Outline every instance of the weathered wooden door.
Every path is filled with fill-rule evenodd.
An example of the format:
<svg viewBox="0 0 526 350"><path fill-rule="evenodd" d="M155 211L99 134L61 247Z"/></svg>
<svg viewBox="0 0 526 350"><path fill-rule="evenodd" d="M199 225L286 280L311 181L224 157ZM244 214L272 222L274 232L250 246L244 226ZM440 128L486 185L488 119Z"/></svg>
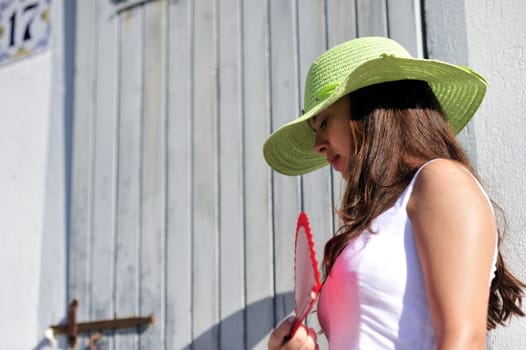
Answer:
<svg viewBox="0 0 526 350"><path fill-rule="evenodd" d="M69 240L68 299L79 299L78 321L154 314L155 324L143 330L105 331L101 347L111 349L266 349L266 337L272 326L292 310L293 242L296 216L302 208L309 213L320 254L325 240L334 232L333 204L338 201L341 179L327 168L297 179L272 173L265 163L260 148L271 131L300 114L305 76L311 61L329 47L357 36L388 35L402 42L415 55L421 55L420 0L204 0L126 1L92 0L76 2L75 78L72 177ZM85 336L79 348L87 346Z"/></svg>

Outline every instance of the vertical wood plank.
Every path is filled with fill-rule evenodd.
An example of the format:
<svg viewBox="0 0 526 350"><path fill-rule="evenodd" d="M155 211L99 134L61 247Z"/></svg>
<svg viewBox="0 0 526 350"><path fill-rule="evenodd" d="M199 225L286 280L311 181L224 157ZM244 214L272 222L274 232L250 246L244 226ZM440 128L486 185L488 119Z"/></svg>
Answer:
<svg viewBox="0 0 526 350"><path fill-rule="evenodd" d="M96 98L94 119L96 140L94 147L94 185L92 270L91 282L92 304L90 319L105 319L114 317L113 291L114 287L114 266L115 210L116 178L115 174L116 164L116 101L117 93L116 89L117 57L117 29L115 17L110 17L112 10L112 4L107 1L99 0L99 5L96 25L98 29L96 53L97 70L96 75ZM108 338L108 349L113 349L112 338ZM102 333L107 336L114 333L107 330Z"/></svg>
<svg viewBox="0 0 526 350"><path fill-rule="evenodd" d="M348 0L327 0L327 24L328 48L331 48L339 44L357 37L357 18L356 9L357 7L356 0L346 1ZM332 189L332 202L333 210L339 208L345 185L344 181L340 173L336 172L331 169ZM340 224L336 214L333 212L333 232L336 231Z"/></svg>
<svg viewBox="0 0 526 350"><path fill-rule="evenodd" d="M167 157L167 221L166 264L167 268L166 279L166 349L189 349L192 342L192 214L192 135L192 68L191 55L193 46L191 29L192 21L192 1L186 1L169 2L168 37L168 70Z"/></svg>
<svg viewBox="0 0 526 350"><path fill-rule="evenodd" d="M327 46L326 39L326 31L325 4L323 0L304 0L298 2L298 32L299 41L298 45L299 49L298 72L300 80L299 92L300 102L299 109L303 109L304 97L304 90L307 74L311 64L317 57L325 51Z"/></svg>
<svg viewBox="0 0 526 350"><path fill-rule="evenodd" d="M94 104L95 64L94 51L97 29L96 24L97 2L91 1L78 3L76 7L77 28L75 40L75 50L76 54L75 65L76 76L74 84L75 94L74 105L72 171L71 190L71 206L70 210L71 220L68 262L69 266L68 285L68 303L73 299L77 299L80 305L77 314L79 319L86 319L90 317L91 298L90 281L91 275L91 248L93 185L93 163L94 127L93 122ZM81 337L78 342L79 346L85 346L86 342Z"/></svg>
<svg viewBox="0 0 526 350"><path fill-rule="evenodd" d="M324 244L332 234L332 197L330 168L326 167L305 175L302 182L304 210L308 213L315 241L318 259L321 265ZM323 0L310 0L299 2L299 51L300 92L304 92L306 77L311 64L326 48L326 31L325 4ZM315 313L311 313L306 322L317 331L321 330ZM325 348L327 344L324 337L320 336L318 340L320 347ZM300 104L303 105L303 96Z"/></svg>
<svg viewBox="0 0 526 350"><path fill-rule="evenodd" d="M298 109L299 99L297 69L297 46L296 5L295 1L272 0L270 4L271 39L271 78L272 124L275 129L298 116ZM293 298L291 293L293 289L293 256L296 219L301 207L300 198L299 181L298 177L289 177L274 173L273 180L274 267L275 291L275 310L276 322L282 319L293 310Z"/></svg>
<svg viewBox="0 0 526 350"><path fill-rule="evenodd" d="M387 15L386 0L357 0L358 9L357 13L358 27L357 33L359 37L368 36L388 36Z"/></svg>
<svg viewBox="0 0 526 350"><path fill-rule="evenodd" d="M142 171L142 224L140 248L140 313L145 314L152 314L156 316L156 322L140 335L140 348L151 349L164 349L164 303L165 283L164 279L165 257L165 215L166 211L165 184L166 161L165 126L165 29L166 2L152 2L144 5L144 80L143 148Z"/></svg>
<svg viewBox="0 0 526 350"><path fill-rule="evenodd" d="M219 148L220 152L219 177L220 196L219 200L220 264L220 349L245 349L244 308L245 304L244 291L244 228L242 156L243 152L242 141L243 121L241 113L242 109L241 43L240 20L240 0L224 0L218 2L219 52L219 89L222 93L219 102Z"/></svg>
<svg viewBox="0 0 526 350"><path fill-rule="evenodd" d="M402 44L414 57L423 57L423 45L421 19L420 0L387 0L388 19L389 33L390 37Z"/></svg>
<svg viewBox="0 0 526 350"><path fill-rule="evenodd" d="M119 60L119 108L118 167L117 218L115 256L115 312L122 317L139 314L139 240L141 228L141 186L140 182L142 150L142 62L143 42L142 38L143 26L143 9L139 7L127 11L119 16L120 49ZM115 349L138 349L138 335L127 331L116 331Z"/></svg>
<svg viewBox="0 0 526 350"><path fill-rule="evenodd" d="M332 235L332 208L331 179L330 168L326 167L303 176L303 196L304 210L308 213L318 249L318 253L326 240ZM318 56L324 52L326 48L325 35L325 19L322 15L324 8L324 4L322 0L309 0L300 2L299 11L301 15L299 18L299 36L300 40L299 45L299 72L301 79L300 91L304 91L306 77L311 64ZM322 258L319 254L317 258Z"/></svg>
<svg viewBox="0 0 526 350"><path fill-rule="evenodd" d="M194 2L194 57L193 68L194 84L193 108L194 112L193 119L193 198L192 203L194 244L193 245L193 273L195 277L193 281L193 330L194 334L193 349L217 349L219 339L218 324L219 320L218 259L218 179L217 150L218 146L217 135L217 49L216 45L217 23L216 1L212 0Z"/></svg>
<svg viewBox="0 0 526 350"><path fill-rule="evenodd" d="M357 35L356 31L357 27L356 8L356 0L326 0L327 6L327 29L328 49L356 37Z"/></svg>
<svg viewBox="0 0 526 350"><path fill-rule="evenodd" d="M260 350L267 349L267 332L274 327L275 320L273 302L274 283L273 278L273 253L270 169L263 159L261 148L267 136L266 131L270 129L270 94L269 39L269 20L268 1L243 0L243 81L244 101L243 105L244 139L243 145L244 149L245 214L246 266L246 348Z"/></svg>

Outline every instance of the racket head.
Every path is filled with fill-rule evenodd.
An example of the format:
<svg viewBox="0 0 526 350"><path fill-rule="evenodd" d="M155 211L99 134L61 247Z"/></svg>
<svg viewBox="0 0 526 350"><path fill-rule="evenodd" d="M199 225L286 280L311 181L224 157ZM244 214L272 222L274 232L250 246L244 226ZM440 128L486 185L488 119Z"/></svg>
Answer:
<svg viewBox="0 0 526 350"><path fill-rule="evenodd" d="M291 330L290 336L292 337L311 311L314 305L321 287L320 273L318 265L313 237L308 216L305 212L301 212L298 217L296 230L294 262L294 298L296 319Z"/></svg>

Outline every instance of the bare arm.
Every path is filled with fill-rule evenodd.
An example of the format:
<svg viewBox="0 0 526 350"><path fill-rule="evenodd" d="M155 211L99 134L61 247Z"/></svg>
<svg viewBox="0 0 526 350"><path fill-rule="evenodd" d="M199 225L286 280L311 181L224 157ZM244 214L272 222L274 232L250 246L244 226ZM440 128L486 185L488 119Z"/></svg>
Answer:
<svg viewBox="0 0 526 350"><path fill-rule="evenodd" d="M426 292L437 343L438 350L455 349L485 349L487 312L489 291L489 277L496 238L496 223L491 206L472 176L458 163L448 160L438 160L426 166L418 177L407 210L413 226L417 250L422 267Z"/></svg>

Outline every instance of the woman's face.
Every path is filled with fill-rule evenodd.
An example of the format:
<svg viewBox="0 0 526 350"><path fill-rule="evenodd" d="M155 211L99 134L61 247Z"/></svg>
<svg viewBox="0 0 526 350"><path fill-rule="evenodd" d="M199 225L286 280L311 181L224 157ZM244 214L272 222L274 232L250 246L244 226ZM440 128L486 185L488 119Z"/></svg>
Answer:
<svg viewBox="0 0 526 350"><path fill-rule="evenodd" d="M340 172L346 180L347 175L346 168L350 160L351 146L352 139L350 125L350 100L348 96L344 96L332 105L309 120L309 123L316 133L316 137L314 147L314 151L319 154L325 155L326 159L336 171Z"/></svg>

